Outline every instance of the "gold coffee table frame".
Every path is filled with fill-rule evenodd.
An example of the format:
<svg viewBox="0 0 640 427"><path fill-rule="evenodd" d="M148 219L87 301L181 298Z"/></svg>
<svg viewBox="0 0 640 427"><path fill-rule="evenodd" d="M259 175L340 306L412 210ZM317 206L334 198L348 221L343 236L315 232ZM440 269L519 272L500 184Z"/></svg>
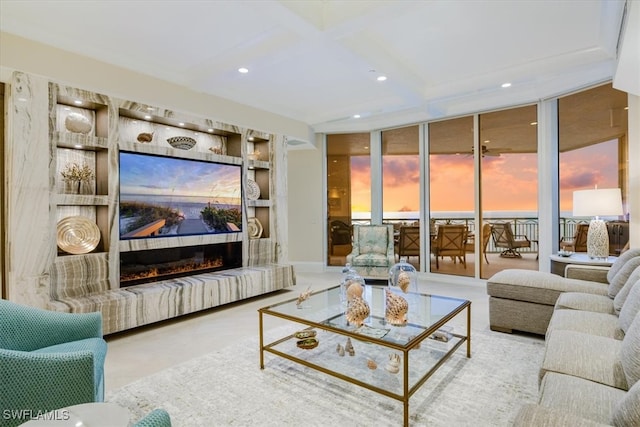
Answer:
<svg viewBox="0 0 640 427"><path fill-rule="evenodd" d="M405 326L399 327L386 324L384 318L384 286L366 286L365 297L371 308L371 316L365 321L365 325L371 324L376 329L387 328L391 332L379 338L357 332L356 326L349 324L345 318L345 305L340 302L340 287L334 287L314 293L300 305L296 304L296 298L259 309L260 368L264 370L264 355L265 351L399 401L404 403L404 426L409 426L409 399L460 346L466 342L466 357L471 358L471 302L467 300L417 293L403 294L409 303L408 326L418 333L410 337L402 337L396 332L405 330ZM290 339L294 348L296 339L293 333L268 344L264 343L264 315L275 317L308 326L304 329L318 329L401 352L403 367L402 394L396 393L275 348ZM451 341L455 341L411 387L409 383L409 352L420 347L420 344L446 325L450 321L465 310L467 315L466 324L466 335L450 333Z"/></svg>

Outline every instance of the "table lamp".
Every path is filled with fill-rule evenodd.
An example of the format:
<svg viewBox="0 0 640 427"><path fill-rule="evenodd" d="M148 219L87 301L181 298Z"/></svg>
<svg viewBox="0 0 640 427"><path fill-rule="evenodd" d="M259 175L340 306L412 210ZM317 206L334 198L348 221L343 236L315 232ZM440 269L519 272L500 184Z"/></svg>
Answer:
<svg viewBox="0 0 640 427"><path fill-rule="evenodd" d="M607 228L605 222L598 217L603 216L618 216L623 214L621 192L620 188L614 188L610 189L595 189L574 191L573 196L573 217L593 216L589 226L587 237L587 253L590 258L605 258L609 256L609 238Z"/></svg>

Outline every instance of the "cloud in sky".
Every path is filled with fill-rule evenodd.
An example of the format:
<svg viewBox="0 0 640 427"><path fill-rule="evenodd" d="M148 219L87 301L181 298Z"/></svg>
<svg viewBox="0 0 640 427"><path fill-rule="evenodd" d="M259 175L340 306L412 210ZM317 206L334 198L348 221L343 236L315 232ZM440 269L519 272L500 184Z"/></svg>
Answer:
<svg viewBox="0 0 640 427"><path fill-rule="evenodd" d="M497 211L506 210L537 211L538 173L537 153L504 153L499 157L486 157L482 159L482 198L483 209ZM561 210L572 210L572 192L577 189L592 188L596 185L600 188L618 187L618 166L617 139L561 154L560 161ZM473 158L465 155L431 155L429 180L432 211L474 211L474 169ZM419 185L419 157L415 156L384 156L383 161L383 208L385 212L419 211L420 190ZM353 211L369 212L371 203L370 189L371 182L369 156L352 157L351 169Z"/></svg>

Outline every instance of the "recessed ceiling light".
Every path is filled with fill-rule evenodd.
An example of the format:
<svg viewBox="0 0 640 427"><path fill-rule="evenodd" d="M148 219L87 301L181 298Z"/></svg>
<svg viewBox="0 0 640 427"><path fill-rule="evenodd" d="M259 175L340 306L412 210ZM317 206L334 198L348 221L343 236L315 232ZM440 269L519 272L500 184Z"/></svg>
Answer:
<svg viewBox="0 0 640 427"><path fill-rule="evenodd" d="M507 88L511 86L511 83L510 83L506 82L508 83L504 83L500 86L503 88Z"/></svg>
<svg viewBox="0 0 640 427"><path fill-rule="evenodd" d="M484 140L483 143L486 143L484 144L489 143L490 143L490 140Z"/></svg>
<svg viewBox="0 0 640 427"><path fill-rule="evenodd" d="M245 74L249 72L248 68L242 67L238 69L238 73L239 72L243 74Z"/></svg>
<svg viewBox="0 0 640 427"><path fill-rule="evenodd" d="M180 121L179 126L183 126L186 124L182 122L181 123Z"/></svg>
<svg viewBox="0 0 640 427"><path fill-rule="evenodd" d="M68 111L70 111L70 107L64 107L63 110Z"/></svg>
<svg viewBox="0 0 640 427"><path fill-rule="evenodd" d="M387 77L383 75L381 75L377 77L377 81L381 81L380 82L387 80Z"/></svg>
<svg viewBox="0 0 640 427"><path fill-rule="evenodd" d="M249 141L254 141L254 137L251 136L249 137L248 138Z"/></svg>
<svg viewBox="0 0 640 427"><path fill-rule="evenodd" d="M354 114L353 117L354 118L358 119L359 118L362 116L359 114Z"/></svg>
<svg viewBox="0 0 640 427"><path fill-rule="evenodd" d="M214 129L210 128L209 127L208 132L213 132L213 130Z"/></svg>
<svg viewBox="0 0 640 427"><path fill-rule="evenodd" d="M83 147L84 146L78 144L73 146L78 149L82 149Z"/></svg>
<svg viewBox="0 0 640 427"><path fill-rule="evenodd" d="M152 119L151 118L151 116L149 115L145 115L144 118L148 120Z"/></svg>
<svg viewBox="0 0 640 427"><path fill-rule="evenodd" d="M533 126L534 126L538 124L538 122L536 121L534 121L529 124Z"/></svg>
<svg viewBox="0 0 640 427"><path fill-rule="evenodd" d="M82 100L76 100L73 102L77 105L82 105L83 101L82 103Z"/></svg>
<svg viewBox="0 0 640 427"><path fill-rule="evenodd" d="M622 109L627 110L628 110L628 108L630 107L626 106Z"/></svg>

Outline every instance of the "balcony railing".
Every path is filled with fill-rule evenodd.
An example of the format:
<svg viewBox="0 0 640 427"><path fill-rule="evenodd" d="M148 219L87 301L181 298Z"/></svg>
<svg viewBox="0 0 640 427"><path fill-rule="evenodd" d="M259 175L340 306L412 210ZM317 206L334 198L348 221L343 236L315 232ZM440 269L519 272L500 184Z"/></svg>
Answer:
<svg viewBox="0 0 640 427"><path fill-rule="evenodd" d="M498 222L511 222L514 235L525 235L532 243L529 248L523 248L518 251L524 253L538 253L538 241L539 229L538 218L532 217L501 217L497 218L487 217L482 220L491 224ZM467 226L470 233L476 233L476 228L474 218L456 217L439 217L432 220L432 224L438 225L443 224L463 225ZM564 217L560 219L559 230L561 239L572 239L576 229L577 224L586 222L582 219ZM393 224L397 226L406 225L419 224L419 218L406 218L402 220L390 219L383 219L383 223L389 224ZM502 249L495 248L493 239L490 239L487 248L487 252L492 253L502 252ZM355 225L366 225L371 223L370 219L358 219L351 222Z"/></svg>

